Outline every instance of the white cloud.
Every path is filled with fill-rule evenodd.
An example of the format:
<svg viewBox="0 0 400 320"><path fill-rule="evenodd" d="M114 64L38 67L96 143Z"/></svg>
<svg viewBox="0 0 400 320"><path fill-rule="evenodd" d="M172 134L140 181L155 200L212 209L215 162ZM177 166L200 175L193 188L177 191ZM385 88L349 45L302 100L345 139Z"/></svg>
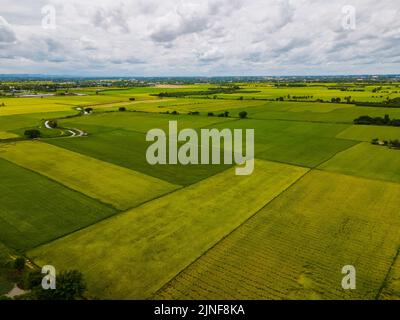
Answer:
<svg viewBox="0 0 400 320"><path fill-rule="evenodd" d="M16 36L14 31L9 23L1 16L0 17L0 45L3 44L7 44L12 43L16 41Z"/></svg>
<svg viewBox="0 0 400 320"><path fill-rule="evenodd" d="M387 73L400 73L400 22L399 18L400 8L399 0L387 0L379 2L371 0L352 0L351 4L356 8L356 30L345 30L342 26L342 6L350 4L344 0L329 2L325 0L121 0L75 0L21 1L1 0L5 3L0 20L0 72L47 73L110 75L198 75L251 74L266 75L274 74ZM55 5L57 17L57 30L46 30L41 28L41 7L46 4Z"/></svg>

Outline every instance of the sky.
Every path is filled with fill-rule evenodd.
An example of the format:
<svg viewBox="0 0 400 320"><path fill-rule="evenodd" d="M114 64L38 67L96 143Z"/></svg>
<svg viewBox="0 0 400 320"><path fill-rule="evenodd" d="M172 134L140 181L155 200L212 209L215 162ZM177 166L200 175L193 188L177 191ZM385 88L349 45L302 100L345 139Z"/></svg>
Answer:
<svg viewBox="0 0 400 320"><path fill-rule="evenodd" d="M334 1L320 0L99 0L0 0L0 73L96 76L228 76L331 75L360 74L400 74L400 0L338 0Z"/></svg>

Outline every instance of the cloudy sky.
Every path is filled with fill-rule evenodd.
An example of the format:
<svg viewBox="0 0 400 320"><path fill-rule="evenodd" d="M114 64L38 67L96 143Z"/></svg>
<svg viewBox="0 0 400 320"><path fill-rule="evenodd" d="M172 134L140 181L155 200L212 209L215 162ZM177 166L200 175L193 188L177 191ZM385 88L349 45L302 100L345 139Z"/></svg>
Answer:
<svg viewBox="0 0 400 320"><path fill-rule="evenodd" d="M179 76L202 75L207 76L230 75L307 75L330 74L367 74L400 73L400 0L338 0L334 1L320 0L92 0L0 0L0 73L25 73L114 76Z"/></svg>

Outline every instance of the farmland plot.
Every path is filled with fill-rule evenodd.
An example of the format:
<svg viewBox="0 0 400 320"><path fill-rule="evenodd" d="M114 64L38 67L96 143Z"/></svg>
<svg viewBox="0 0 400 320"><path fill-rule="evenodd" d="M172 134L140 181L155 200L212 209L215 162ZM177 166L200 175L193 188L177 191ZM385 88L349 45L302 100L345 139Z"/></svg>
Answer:
<svg viewBox="0 0 400 320"><path fill-rule="evenodd" d="M83 272L88 282L89 293L100 298L140 299L147 298L189 264L284 190L305 173L307 169L258 160L255 164L255 174L248 176L236 176L233 168L181 190L142 205L124 214L116 216L66 237L35 249L27 253L39 264L52 264L58 269L77 268Z"/></svg>
<svg viewBox="0 0 400 320"><path fill-rule="evenodd" d="M400 182L400 151L382 146L378 146L367 143L359 143L351 148L335 155L333 158L319 166L320 169L368 178L382 180L386 180L394 182Z"/></svg>
<svg viewBox="0 0 400 320"><path fill-rule="evenodd" d="M37 172L82 193L106 203L113 205L116 208L122 210L132 207L178 188L177 186L153 177L92 158L51 145L46 143L26 141L13 144L8 144L0 151L0 157Z"/></svg>
<svg viewBox="0 0 400 320"><path fill-rule="evenodd" d="M0 187L0 241L12 248L19 250L31 248L91 224L114 214L116 211L94 200L37 174L4 160L0 159L1 182Z"/></svg>
<svg viewBox="0 0 400 320"><path fill-rule="evenodd" d="M122 130L115 130L109 131L104 127L91 127L90 131L103 131L89 136L87 139L56 139L48 140L49 143L95 158L134 170L178 185L189 185L229 168L232 165L226 165L222 164L216 165L195 164L183 165L179 164L175 165L171 164L151 166L146 159L146 151L151 143L145 141L145 134L132 131Z"/></svg>
<svg viewBox="0 0 400 320"><path fill-rule="evenodd" d="M372 299L379 298L380 289L390 269L400 243L398 201L400 194L400 185L392 183L364 179L314 170L306 175L295 184L181 273L154 296L159 299ZM342 266L354 265L357 272L357 290L342 290ZM390 288L400 294L398 284Z"/></svg>
<svg viewBox="0 0 400 320"><path fill-rule="evenodd" d="M379 126L359 125L353 125L337 135L338 138L354 140L369 142L373 139L377 138L381 140L391 140L400 139L400 127Z"/></svg>

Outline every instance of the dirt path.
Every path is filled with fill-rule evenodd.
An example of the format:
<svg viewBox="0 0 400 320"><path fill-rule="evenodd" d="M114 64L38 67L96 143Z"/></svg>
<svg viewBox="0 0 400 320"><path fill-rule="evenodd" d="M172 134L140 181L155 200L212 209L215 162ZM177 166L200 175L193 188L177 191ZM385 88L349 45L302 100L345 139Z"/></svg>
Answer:
<svg viewBox="0 0 400 320"><path fill-rule="evenodd" d="M84 131L79 129L73 128L65 128L65 131L61 129L58 129L62 131L62 135L62 136L68 138L75 138L87 136L87 133ZM51 127L49 123L50 123L51 120L47 120L44 122L44 126L48 129L50 130L54 130L58 128L55 128ZM63 135L65 132L69 132L70 135L64 136Z"/></svg>

